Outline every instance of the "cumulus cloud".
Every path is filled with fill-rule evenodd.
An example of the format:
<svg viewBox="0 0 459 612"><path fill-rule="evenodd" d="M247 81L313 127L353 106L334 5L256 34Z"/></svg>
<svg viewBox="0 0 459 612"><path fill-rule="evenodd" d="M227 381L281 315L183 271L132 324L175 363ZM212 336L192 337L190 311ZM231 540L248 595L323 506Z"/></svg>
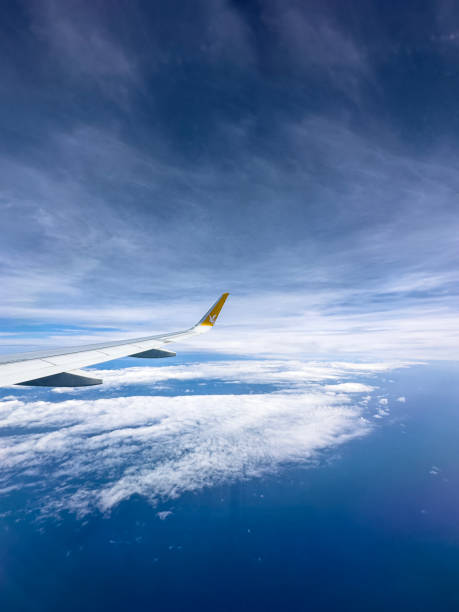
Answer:
<svg viewBox="0 0 459 612"><path fill-rule="evenodd" d="M170 511L159 511L161 512L157 512L156 516L161 520L165 520L166 518L172 514L172 512Z"/></svg>
<svg viewBox="0 0 459 612"><path fill-rule="evenodd" d="M368 386L354 382L326 385L327 381L357 376L354 363L346 372L346 364L334 365L318 364L306 364L303 373L296 362L285 364L267 361L262 369L258 363L248 374L247 362L233 364L232 375L239 370L239 381L247 373L247 380L270 384L266 392L249 394L193 395L160 397L139 394L139 387L135 386L136 395L87 400L75 398L62 401L27 401L22 395L14 399L10 394L0 402L0 487L4 495L28 486L30 510L40 509L45 514L69 510L81 515L96 509L105 513L134 494L142 495L153 504L176 498L184 493L236 480L256 477L275 472L290 463L313 464L324 450L365 434L371 429L365 415L366 405L354 401L355 394ZM201 363L192 369L181 366L157 368L134 368L133 373L144 377L130 379L130 385L145 379L146 370L161 379L186 377L190 384L199 382L204 370ZM211 380L223 376L226 364L207 364ZM123 380L123 371L114 371L114 380ZM373 371L370 363L366 371L361 365L361 373L367 376ZM224 379L220 390L225 393ZM306 370L311 380L306 380Z"/></svg>
<svg viewBox="0 0 459 612"><path fill-rule="evenodd" d="M339 392L339 391L347 393L356 393L369 392L374 389L372 386L360 383L340 383L333 385L326 385L325 388L330 391L335 391Z"/></svg>
<svg viewBox="0 0 459 612"><path fill-rule="evenodd" d="M45 403L2 402L3 426L20 422L24 431L1 438L0 450L3 475L7 483L11 478L44 470L47 475L47 486L60 486L64 491L55 499L47 492L49 503L83 512L94 506L105 512L137 492L152 501L174 498L187 491L192 491L233 479L260 476L269 471L275 471L282 463L311 461L319 450L336 445L367 431L359 410L349 405L344 397L333 399L322 394L263 394L231 396L197 396L165 398L139 396L87 401L71 400L55 404ZM35 431L38 427L47 429L44 433Z"/></svg>

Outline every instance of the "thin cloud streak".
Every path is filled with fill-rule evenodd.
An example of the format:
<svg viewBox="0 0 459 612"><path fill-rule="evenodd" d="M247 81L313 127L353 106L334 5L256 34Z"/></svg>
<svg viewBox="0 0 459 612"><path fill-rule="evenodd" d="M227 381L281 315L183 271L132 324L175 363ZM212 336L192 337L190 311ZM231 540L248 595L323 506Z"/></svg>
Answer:
<svg viewBox="0 0 459 612"><path fill-rule="evenodd" d="M352 363L344 362L324 362L316 361L308 362L296 360L233 360L213 362L194 362L188 365L176 366L176 365L156 367L133 367L118 369L95 369L94 374L103 378L105 383L110 387L121 388L126 385L152 384L168 381L179 381L200 379L207 380L221 380L254 384L266 383L286 386L290 389L309 388L315 384L323 385L324 380L331 381L363 374L373 375L399 368L408 367L410 363L398 362ZM327 390L336 391L355 392L372 391L371 387L356 383L340 383L346 385L357 385L357 387L331 385Z"/></svg>

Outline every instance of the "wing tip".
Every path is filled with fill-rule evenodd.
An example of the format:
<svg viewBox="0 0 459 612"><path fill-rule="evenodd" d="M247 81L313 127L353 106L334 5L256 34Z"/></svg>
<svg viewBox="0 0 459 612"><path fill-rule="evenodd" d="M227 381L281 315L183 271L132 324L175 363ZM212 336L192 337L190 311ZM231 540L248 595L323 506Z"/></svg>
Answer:
<svg viewBox="0 0 459 612"><path fill-rule="evenodd" d="M215 323L222 309L225 302L229 295L229 292L224 292L219 298L212 306L202 319L198 322L197 326L207 326L212 327Z"/></svg>

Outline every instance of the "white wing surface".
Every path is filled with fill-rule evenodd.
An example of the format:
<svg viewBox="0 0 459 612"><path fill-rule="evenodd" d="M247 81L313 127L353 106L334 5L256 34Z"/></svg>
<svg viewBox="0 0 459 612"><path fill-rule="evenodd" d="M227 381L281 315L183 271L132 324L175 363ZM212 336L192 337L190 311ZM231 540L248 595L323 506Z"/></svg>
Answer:
<svg viewBox="0 0 459 612"><path fill-rule="evenodd" d="M80 371L80 368L127 356L146 358L172 357L175 353L161 347L166 344L208 331L212 328L229 294L224 293L197 324L187 330L134 339L58 349L37 352L8 355L0 355L0 386L6 386L16 384L32 386L71 387L101 384L102 380L89 377L90 372Z"/></svg>

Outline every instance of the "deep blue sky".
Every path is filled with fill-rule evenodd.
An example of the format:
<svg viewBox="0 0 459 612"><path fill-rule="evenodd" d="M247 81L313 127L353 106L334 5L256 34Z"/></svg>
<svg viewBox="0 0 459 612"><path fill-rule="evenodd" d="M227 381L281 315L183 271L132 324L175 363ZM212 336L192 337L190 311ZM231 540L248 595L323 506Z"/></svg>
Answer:
<svg viewBox="0 0 459 612"><path fill-rule="evenodd" d="M94 334L101 337L191 323L222 290L232 292L221 342L233 352L321 354L351 353L424 358L449 358L457 355L458 193L459 10L454 2L314 2L285 0L171 2L4 2L0 24L0 224L1 340L4 351L23 343L62 342L54 333L71 334L74 343Z"/></svg>

